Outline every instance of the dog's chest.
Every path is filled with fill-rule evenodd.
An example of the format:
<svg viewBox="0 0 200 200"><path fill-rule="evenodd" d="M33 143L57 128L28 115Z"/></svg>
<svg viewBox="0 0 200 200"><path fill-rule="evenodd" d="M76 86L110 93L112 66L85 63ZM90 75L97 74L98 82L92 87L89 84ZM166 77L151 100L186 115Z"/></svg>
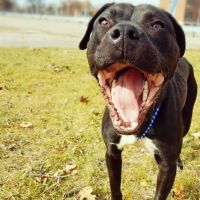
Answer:
<svg viewBox="0 0 200 200"><path fill-rule="evenodd" d="M121 137L119 143L115 144L119 150L122 150L124 146L133 144L137 144L144 147L148 150L151 155L154 155L154 153L157 148L151 139L147 138L147 137L140 139L139 139L134 135L121 135Z"/></svg>

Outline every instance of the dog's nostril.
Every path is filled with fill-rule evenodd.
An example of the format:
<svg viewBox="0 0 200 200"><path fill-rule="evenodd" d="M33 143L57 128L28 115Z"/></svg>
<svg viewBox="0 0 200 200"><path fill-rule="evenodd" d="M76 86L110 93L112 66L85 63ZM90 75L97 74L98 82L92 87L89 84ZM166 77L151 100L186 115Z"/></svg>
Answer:
<svg viewBox="0 0 200 200"><path fill-rule="evenodd" d="M138 40L139 38L139 33L138 32L134 30L130 30L129 33L129 38L132 40Z"/></svg>
<svg viewBox="0 0 200 200"><path fill-rule="evenodd" d="M117 29L113 30L113 32L111 33L111 37L114 39L118 39L120 37L120 33L119 29Z"/></svg>

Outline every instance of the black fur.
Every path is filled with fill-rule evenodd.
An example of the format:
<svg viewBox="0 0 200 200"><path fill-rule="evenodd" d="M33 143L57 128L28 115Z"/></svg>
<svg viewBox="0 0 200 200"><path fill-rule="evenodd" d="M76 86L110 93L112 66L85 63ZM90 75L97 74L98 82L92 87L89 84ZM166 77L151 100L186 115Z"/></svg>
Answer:
<svg viewBox="0 0 200 200"><path fill-rule="evenodd" d="M182 169L182 163L180 159L183 138L189 130L192 117L192 112L197 93L197 86L191 64L183 57L185 50L185 36L181 27L173 17L168 13L158 8L148 5L133 6L129 4L120 3L122 4L107 4L100 9L97 13L90 21L86 32L80 44L80 49L87 49L88 60L91 72L96 78L99 71L120 60L125 60L144 71L151 73L155 73L162 72L165 77L165 81L155 105L160 105L160 110L159 115L154 125L151 130L152 135L147 136L157 148L154 153L154 157L159 169L156 191L154 200L165 200L167 197L173 185L176 174L177 164ZM110 180L111 196L112 200L122 200L121 185L121 175L122 161L121 154L122 150L117 148L115 144L119 143L121 136L113 127L108 108L105 109L102 124L102 132L104 141L107 149L106 154L106 162ZM101 26L98 20L102 18L106 19L110 22L108 26ZM148 113L142 127L146 127L151 113ZM153 26L156 22L159 28L154 30ZM142 128L136 134L141 134ZM130 32L135 34L130 36Z"/></svg>
<svg viewBox="0 0 200 200"><path fill-rule="evenodd" d="M91 33L93 29L93 25L97 17L106 9L112 5L114 4L112 3L108 3L104 5L98 10L98 11L92 18L88 24L88 26L84 36L79 44L79 48L82 50L86 49L87 48L87 44L89 40L90 36Z"/></svg>

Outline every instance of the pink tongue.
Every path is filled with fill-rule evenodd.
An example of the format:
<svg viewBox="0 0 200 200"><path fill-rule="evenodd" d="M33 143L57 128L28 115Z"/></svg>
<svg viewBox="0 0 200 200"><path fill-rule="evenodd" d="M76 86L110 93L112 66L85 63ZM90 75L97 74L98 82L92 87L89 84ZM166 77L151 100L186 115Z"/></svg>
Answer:
<svg viewBox="0 0 200 200"><path fill-rule="evenodd" d="M139 108L138 101L140 101L140 97L143 91L143 79L141 73L134 69L129 69L120 76L116 83L116 86L112 88L112 99L114 104L123 120L127 122L136 122L138 118L139 112Z"/></svg>

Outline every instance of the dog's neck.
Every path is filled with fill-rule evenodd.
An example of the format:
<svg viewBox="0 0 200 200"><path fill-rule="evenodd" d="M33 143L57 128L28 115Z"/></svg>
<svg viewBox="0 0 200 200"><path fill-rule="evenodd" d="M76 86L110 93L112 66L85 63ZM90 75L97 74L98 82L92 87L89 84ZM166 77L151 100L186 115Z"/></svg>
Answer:
<svg viewBox="0 0 200 200"><path fill-rule="evenodd" d="M160 107L158 106L155 110L154 108L153 114L150 119L150 121L148 125L144 130L142 133L142 134L139 135L138 138L141 139L148 136L149 134L150 136L150 131L154 124L156 119L157 118L159 113Z"/></svg>

